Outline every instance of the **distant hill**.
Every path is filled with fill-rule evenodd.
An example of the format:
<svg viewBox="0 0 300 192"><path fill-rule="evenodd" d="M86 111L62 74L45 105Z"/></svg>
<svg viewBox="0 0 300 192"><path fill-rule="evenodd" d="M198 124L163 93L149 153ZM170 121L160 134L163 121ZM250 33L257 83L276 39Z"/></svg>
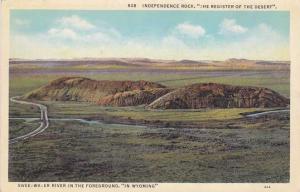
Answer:
<svg viewBox="0 0 300 192"><path fill-rule="evenodd" d="M125 68L134 68L157 69L189 69L193 70L202 69L214 69L218 70L227 69L235 70L244 69L252 69L285 70L290 70L290 61L272 61L256 60L240 59L232 58L224 61L202 60L191 60L187 59L179 60L165 60L159 59L137 58L94 58L72 59L49 59L31 60L15 58L9 61L11 67L15 67L19 64L27 65L25 64L35 65L38 67L66 67L64 66L72 67L76 67L80 66L89 67L93 68L101 66L115 66Z"/></svg>
<svg viewBox="0 0 300 192"><path fill-rule="evenodd" d="M289 105L289 100L276 92L266 88L243 86L236 86L212 83L193 84L177 89L170 89L160 84L147 81L99 81L81 77L64 77L53 81L46 85L23 96L24 99L59 101L84 101L106 106L125 106L148 105L148 108L159 109L187 109L210 108L248 108L257 107L261 108L266 107L284 107Z"/></svg>
<svg viewBox="0 0 300 192"><path fill-rule="evenodd" d="M200 65L207 64L211 63L211 61L207 62L200 61L190 60L185 59L183 60L172 62L174 64L196 64Z"/></svg>

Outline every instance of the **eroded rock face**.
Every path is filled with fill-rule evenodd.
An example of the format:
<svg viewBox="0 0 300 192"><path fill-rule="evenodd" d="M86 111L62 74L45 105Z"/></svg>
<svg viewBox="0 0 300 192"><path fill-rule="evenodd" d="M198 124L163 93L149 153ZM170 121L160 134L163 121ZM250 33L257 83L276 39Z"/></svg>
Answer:
<svg viewBox="0 0 300 192"><path fill-rule="evenodd" d="M61 101L81 101L90 102L106 106L133 106L145 104L150 108L159 109L187 109L210 108L234 108L267 107L284 107L289 105L289 100L272 90L265 88L241 86L234 86L221 84L211 83L195 84L174 90L167 88L161 84L145 81L99 81L81 77L65 77L52 81L51 83L29 93L24 96L25 99Z"/></svg>
<svg viewBox="0 0 300 192"><path fill-rule="evenodd" d="M148 106L149 108L160 109L187 109L210 108L255 108L260 107L264 108L269 107L285 107L289 105L289 99L286 98L274 91L266 88L238 86L234 86L221 84L211 83L205 83L201 84L195 84L184 87L173 91L157 99Z"/></svg>
<svg viewBox="0 0 300 192"><path fill-rule="evenodd" d="M165 88L157 88L157 89L137 90L134 91L120 92L113 95L109 95L100 99L97 103L104 106L134 106L144 104L149 104L155 100L156 99L166 94L172 90Z"/></svg>
<svg viewBox="0 0 300 192"><path fill-rule="evenodd" d="M53 81L49 84L42 87L29 93L24 96L25 99L45 100L60 101L81 101L92 102L96 103L102 98L106 96L122 92L140 90L144 90L160 88L165 88L165 86L157 83L145 81L106 81L108 80L99 81L81 77L64 77Z"/></svg>

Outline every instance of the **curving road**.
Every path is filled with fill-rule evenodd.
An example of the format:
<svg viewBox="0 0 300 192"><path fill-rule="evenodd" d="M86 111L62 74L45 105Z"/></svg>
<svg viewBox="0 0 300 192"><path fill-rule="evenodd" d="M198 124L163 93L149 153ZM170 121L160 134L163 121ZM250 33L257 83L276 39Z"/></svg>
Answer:
<svg viewBox="0 0 300 192"><path fill-rule="evenodd" d="M19 96L15 96L17 97L11 97L10 100L12 102L20 104L33 105L39 107L41 116L40 117L41 122L39 127L31 132L28 133L24 135L20 136L17 137L9 140L9 142L10 144L25 140L38 134L43 132L44 130L48 128L49 124L48 114L47 109L47 107L41 104L30 102L26 101L18 100Z"/></svg>

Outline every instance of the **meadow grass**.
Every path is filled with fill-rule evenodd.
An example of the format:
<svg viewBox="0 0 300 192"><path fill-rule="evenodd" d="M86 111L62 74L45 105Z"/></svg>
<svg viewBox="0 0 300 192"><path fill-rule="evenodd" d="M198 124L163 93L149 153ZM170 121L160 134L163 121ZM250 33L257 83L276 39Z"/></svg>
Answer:
<svg viewBox="0 0 300 192"><path fill-rule="evenodd" d="M40 126L40 121L38 120L25 120L17 119L13 119L9 121L9 127L10 125L9 134L9 138L15 138L19 136L21 136L25 134L34 130Z"/></svg>
<svg viewBox="0 0 300 192"><path fill-rule="evenodd" d="M219 109L188 109L176 110L172 109L164 110L158 110L146 109L145 106L115 107L105 107L93 104L92 103L80 102L41 101L42 104L48 106L49 117L60 118L66 117L79 118L83 118L94 117L100 115L107 115L111 116L122 117L139 120L147 120L174 121L196 121L215 120L219 120L234 119L243 117L242 113L247 113L257 111L266 111L274 109L252 108L241 108ZM21 116L34 117L39 115L39 109L30 109L30 107L18 104L11 104L10 115L16 117Z"/></svg>
<svg viewBox="0 0 300 192"><path fill-rule="evenodd" d="M259 109L253 108L235 108L231 109L208 109L199 111L188 110L184 111L180 110L176 111L172 110L160 110L162 111L154 110L132 111L122 111L108 112L108 114L115 116L120 116L127 117L133 119L153 120L168 121L182 121L180 122L189 121L196 121L217 120L221 120L241 118L243 113L256 111Z"/></svg>
<svg viewBox="0 0 300 192"><path fill-rule="evenodd" d="M289 178L288 130L278 129L260 129L259 123L256 129L191 129L165 129L101 124L87 124L76 122L54 122L46 131L24 142L15 144L10 146L9 180L21 182L40 181L61 181L70 182L74 181L87 182L192 182L196 183L207 182L288 182ZM277 125L285 123L278 121Z"/></svg>
<svg viewBox="0 0 300 192"><path fill-rule="evenodd" d="M180 87L191 84L196 83L205 83L210 82L228 84L246 86L253 86L266 87L274 90L288 97L290 93L290 82L289 73L283 72L281 76L277 77L268 76L260 74L251 76L222 76L222 72L217 76L203 76L195 74L175 73L140 72L116 72L110 73L110 72L99 74L89 74L82 71L82 74L71 75L74 76L80 76L87 77L92 79L101 80L143 80L157 82L169 87L174 88ZM49 74L45 73L44 75L35 74L30 76L20 75L11 75L10 80L10 96L24 94L40 87L41 86L45 85L51 81L60 77L67 76L71 76L65 74L61 75L55 74Z"/></svg>

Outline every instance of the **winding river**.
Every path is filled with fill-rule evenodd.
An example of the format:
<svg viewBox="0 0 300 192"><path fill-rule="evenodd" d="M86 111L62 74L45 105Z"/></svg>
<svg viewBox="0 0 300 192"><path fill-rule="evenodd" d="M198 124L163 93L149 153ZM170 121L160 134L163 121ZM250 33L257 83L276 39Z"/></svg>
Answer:
<svg viewBox="0 0 300 192"><path fill-rule="evenodd" d="M20 96L18 96L10 98L10 101L15 103L29 105L33 105L39 107L40 111L40 118L32 118L12 117L8 119L18 119L25 120L29 121L40 120L40 126L34 130L24 135L13 138L9 140L10 145L11 144L16 143L20 141L22 141L39 134L46 130L49 126L49 121L78 121L82 123L93 124L99 124L103 125L107 124L100 121L90 120L89 120L77 118L53 118L49 119L48 116L47 107L44 105L37 103L30 102L21 100L19 100ZM288 109L281 109L279 110L267 111L263 112L259 112L246 115L244 116L247 117L256 118L265 115L275 113L283 113L291 111ZM127 126L131 126L133 125L120 124L112 124L110 125ZM138 125L134 125L136 127L146 128L148 126ZM168 129L175 129L173 128L165 128Z"/></svg>

